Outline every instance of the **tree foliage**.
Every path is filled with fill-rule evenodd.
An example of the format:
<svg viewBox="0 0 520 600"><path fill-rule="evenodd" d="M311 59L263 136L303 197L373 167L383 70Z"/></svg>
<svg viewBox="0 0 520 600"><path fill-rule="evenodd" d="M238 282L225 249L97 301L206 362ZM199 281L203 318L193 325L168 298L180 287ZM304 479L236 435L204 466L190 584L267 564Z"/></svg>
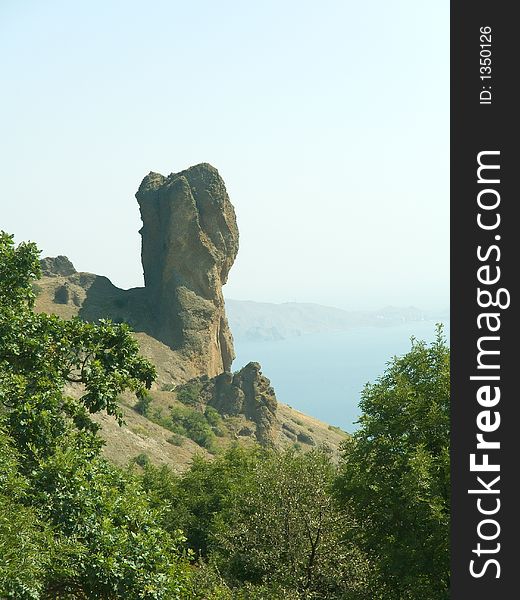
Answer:
<svg viewBox="0 0 520 600"><path fill-rule="evenodd" d="M101 444L96 435L97 428L88 415L102 410L121 419L116 397L127 388L141 395L149 387L155 375L154 367L139 355L137 345L126 327L105 321L95 324L76 320L64 321L55 316L34 313L32 283L39 273L38 252L34 244L21 244L15 248L12 236L0 233L0 481L2 485L0 496L0 598L28 598L188 598L189 572L180 547L183 539L179 532L168 533L156 525L159 515L134 477L125 475L100 457ZM63 393L66 385L75 385L78 392L74 398Z"/></svg>
<svg viewBox="0 0 520 600"><path fill-rule="evenodd" d="M77 318L65 321L53 315L37 314L32 311L33 300L32 281L39 273L38 252L34 244L21 244L15 249L12 237L2 232L0 238L0 403L7 411L10 434L23 454L52 453L59 438L65 431L70 420L80 429L94 429L87 415L103 410L121 419L116 399L123 390L131 389L141 396L155 378L155 368L139 355L138 343L130 336L127 326L104 321L95 324L84 322ZM77 401L63 394L65 384L81 385L84 391Z"/></svg>
<svg viewBox="0 0 520 600"><path fill-rule="evenodd" d="M410 353L392 360L384 374L377 382L365 387L360 405L363 411L359 430L345 443L341 473L337 486L341 501L352 508L360 525L358 540L378 567L380 586L386 589L385 598L406 599L447 598L449 582L449 405L450 394L449 352L440 327L435 342L429 346L414 339Z"/></svg>
<svg viewBox="0 0 520 600"><path fill-rule="evenodd" d="M212 549L213 537L217 519L229 501L244 485L255 464L263 458L265 452L258 447L247 449L234 445L214 460L208 461L196 455L189 470L180 477L171 472L167 467L157 468L151 465L145 470L142 483L153 499L156 506L164 506L168 508L163 513L162 525L169 531L180 529L184 531L189 546L197 556L208 557Z"/></svg>
<svg viewBox="0 0 520 600"><path fill-rule="evenodd" d="M41 522L36 511L26 503L29 483L18 471L18 457L16 452L5 433L0 431L0 597L26 599L39 598L43 587L42 581L51 560L52 537L48 526Z"/></svg>
<svg viewBox="0 0 520 600"><path fill-rule="evenodd" d="M318 449L304 454L291 449L281 453L270 452L260 461L256 462L248 477L229 500L215 527L215 536L219 566L231 579L259 584L275 584L285 589L297 591L302 598L353 598L370 597L365 585L367 564L362 555L351 542L355 523L348 513L337 506L331 493L336 470L327 452Z"/></svg>
<svg viewBox="0 0 520 600"><path fill-rule="evenodd" d="M206 564L199 568L199 576L206 577L214 569L214 578L240 598L373 599L368 583L368 562L352 541L355 524L349 514L337 504L331 490L336 470L329 454L321 449L304 454L291 450L280 452L255 447L247 449L234 446L211 462L198 457L183 476L175 476L164 467L160 469L150 466L145 470L144 485L159 505L169 500L170 508L162 525L167 529L183 528L192 550L203 558Z"/></svg>
<svg viewBox="0 0 520 600"><path fill-rule="evenodd" d="M410 353L394 359L378 382L367 386L362 394L360 428L344 445L339 468L326 450L318 449L305 453L233 446L210 461L197 456L188 470L180 475L152 465L143 453L137 467L122 471L101 458L101 442L91 415L102 410L122 421L116 398L125 390L133 390L138 396L137 410L156 421L147 393L156 372L142 356L126 325L108 322L89 323L34 313L34 281L39 275L38 251L31 242L15 246L12 236L0 232L0 598L23 600L78 599L287 600L446 600L448 592L449 460L449 354L440 330L432 346L414 341ZM178 406L159 423L210 448L224 425L215 409L198 410L195 387L180 398L185 406Z"/></svg>

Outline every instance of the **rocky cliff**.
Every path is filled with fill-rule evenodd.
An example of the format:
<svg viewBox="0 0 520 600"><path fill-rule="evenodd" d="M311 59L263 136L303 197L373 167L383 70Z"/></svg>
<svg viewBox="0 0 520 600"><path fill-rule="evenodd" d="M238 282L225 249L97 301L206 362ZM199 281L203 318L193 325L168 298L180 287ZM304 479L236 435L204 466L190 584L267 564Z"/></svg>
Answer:
<svg viewBox="0 0 520 600"><path fill-rule="evenodd" d="M140 231L142 240L142 259L145 287L123 290L116 287L106 277L78 272L66 257L44 258L41 262L43 275L54 279L54 303L78 307L80 316L89 322L108 317L116 322L127 322L135 331L147 334L170 348L176 354L177 374L184 373L184 379L204 375L211 377L230 370L234 355L232 336L227 321L222 290L238 251L238 231L234 209L229 199L224 183L217 170L208 164L201 164L167 177L154 173L148 174L142 182L136 195L139 204L143 225Z"/></svg>
<svg viewBox="0 0 520 600"><path fill-rule="evenodd" d="M134 409L135 399L121 398L127 424L121 429L106 416L97 415L107 445L105 451L113 461L124 464L132 453L146 452L156 462L164 462L181 467L186 466L194 452L213 451L237 440L245 444L258 443L280 447L296 444L309 448L319 443L329 444L336 451L343 438L343 434L278 402L269 381L262 373L259 363L250 363L234 374L230 372L234 354L232 338L225 312L222 290L238 250L238 232L234 210L218 171L206 163L166 177L152 172L144 178L136 195L142 218L142 261L146 287L127 290L118 289L107 277L77 271L66 257L45 258L41 262L43 276L35 285L37 292L36 309L66 318L78 316L88 321L109 318L116 322L127 322L133 329L143 354L155 364L159 376L151 391L151 405L146 415ZM210 445L200 446L200 438L192 430L194 424L214 434ZM208 407L217 412L222 420L220 424L215 422Z"/></svg>
<svg viewBox="0 0 520 600"><path fill-rule="evenodd" d="M136 195L139 204L143 226L140 232L142 237L142 260L147 297L155 319L152 335L175 350L179 350L194 364L201 373L213 376L230 369L234 356L232 338L226 318L222 290L238 251L238 231L234 209L230 201L223 181L215 168L207 164L201 164L167 177L152 172L145 177Z"/></svg>

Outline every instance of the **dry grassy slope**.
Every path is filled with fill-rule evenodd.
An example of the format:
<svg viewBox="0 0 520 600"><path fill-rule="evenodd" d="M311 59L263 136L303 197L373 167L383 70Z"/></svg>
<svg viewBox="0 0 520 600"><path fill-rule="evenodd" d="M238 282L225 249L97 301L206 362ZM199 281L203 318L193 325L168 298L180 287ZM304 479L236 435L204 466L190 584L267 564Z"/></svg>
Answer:
<svg viewBox="0 0 520 600"><path fill-rule="evenodd" d="M115 464L124 465L137 456L145 453L154 464L165 464L179 471L187 468L196 452L209 457L209 452L185 436L175 436L166 428L139 414L133 409L136 399L129 394L120 399L126 424L120 427L113 418L103 414L96 415L95 420L102 426L101 434L106 443L104 453ZM337 457L339 446L347 435L342 431L281 403L278 403L275 442L279 449L296 444L304 450L320 445L326 445ZM148 414L159 412L166 416L172 407L181 405L176 398L175 392L169 390L177 384L184 382L192 376L180 368L174 351L145 333L134 333L142 352L157 367L158 377L151 390L152 400ZM66 277L42 277L37 284L37 297L35 307L37 311L56 315L66 319L78 315L85 293L80 286L71 286ZM223 418L222 435L216 437L216 446L221 449L237 442L244 446L254 444L255 425L243 416ZM63 304L54 302L56 290L67 282L75 299Z"/></svg>

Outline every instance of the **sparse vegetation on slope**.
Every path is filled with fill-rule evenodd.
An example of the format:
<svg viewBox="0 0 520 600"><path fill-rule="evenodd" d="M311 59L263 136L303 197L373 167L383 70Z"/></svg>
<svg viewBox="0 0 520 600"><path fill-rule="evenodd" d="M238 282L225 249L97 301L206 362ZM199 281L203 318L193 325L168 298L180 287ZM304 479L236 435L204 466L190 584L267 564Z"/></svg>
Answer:
<svg viewBox="0 0 520 600"><path fill-rule="evenodd" d="M191 374L184 371L175 352L168 347L143 332L131 334L138 341L141 352L156 366L157 378L151 389L136 402L129 396L122 396L119 400L127 424L120 428L113 420L102 414L94 415L94 419L102 426L100 434L106 443L102 451L111 461L123 466L132 458L142 453L146 453L155 464L167 464L176 470L187 468L193 454L206 451L183 431L172 433L170 414L172 407L185 405L197 409L209 418L207 400L200 397L203 385L200 381L191 379ZM278 402L276 408L276 416L270 441L277 448L289 447L297 442L303 450L327 443L335 456L339 457L339 446L347 435L339 429L333 430L326 424ZM242 412L230 415L230 402L222 402L222 408L226 413L225 417L216 409L221 418L220 424L209 423L216 437L210 447L213 452L222 449L237 441L248 446L257 440L256 424L251 413L247 416ZM54 300L55 290L69 281L58 275L48 275L41 278L38 283L41 291L35 302L35 311L58 315L68 319L80 313L81 307L70 300L69 304L56 304ZM94 275L77 273L77 280L91 281ZM103 291L93 291L91 285L89 293L93 297ZM67 392L73 396L79 391L70 387ZM208 379L206 385L212 389L213 383ZM75 284L67 283L72 289ZM298 434L303 441L297 441Z"/></svg>

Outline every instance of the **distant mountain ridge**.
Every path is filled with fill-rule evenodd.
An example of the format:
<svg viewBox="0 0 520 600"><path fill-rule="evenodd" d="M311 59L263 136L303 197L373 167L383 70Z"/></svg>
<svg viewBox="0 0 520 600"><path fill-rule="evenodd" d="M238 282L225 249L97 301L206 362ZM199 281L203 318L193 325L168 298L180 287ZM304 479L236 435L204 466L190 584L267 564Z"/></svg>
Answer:
<svg viewBox="0 0 520 600"><path fill-rule="evenodd" d="M374 311L352 311L311 303L288 302L280 304L226 299L226 307L229 324L235 340L246 341L275 341L312 333L344 331L353 327L368 326L375 326L379 327L397 325L405 322L426 321L445 321L449 319L449 310L430 311L412 307L394 307L390 306Z"/></svg>

